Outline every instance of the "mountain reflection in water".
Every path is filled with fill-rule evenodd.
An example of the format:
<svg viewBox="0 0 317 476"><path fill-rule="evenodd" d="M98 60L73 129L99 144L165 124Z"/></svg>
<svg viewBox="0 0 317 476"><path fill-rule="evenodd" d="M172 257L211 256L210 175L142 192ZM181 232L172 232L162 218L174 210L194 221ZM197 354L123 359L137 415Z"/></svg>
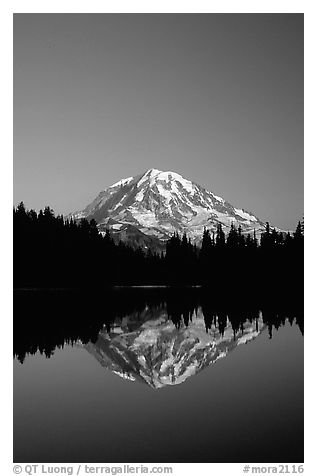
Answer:
<svg viewBox="0 0 317 476"><path fill-rule="evenodd" d="M101 294L84 296L76 291L52 291L16 292L14 304L14 355L22 364L28 355L39 352L49 358L54 354L54 350L68 344L85 347L104 367L126 379L147 384L155 389L168 385L180 384L213 363L227 355L239 345L247 343L266 330L271 338L274 330L285 324L286 319L292 324L294 320L303 334L303 318L299 308L293 305L288 308L280 303L274 310L264 302L257 305L233 302L224 303L198 289L189 289L183 290L168 289L136 290L119 290Z"/></svg>
<svg viewBox="0 0 317 476"><path fill-rule="evenodd" d="M14 462L78 462L162 463L173 462L303 462L303 320L302 307L289 299L285 302L260 301L247 294L234 297L225 289L226 296L217 296L202 289L134 289L82 291L42 291L14 292Z"/></svg>
<svg viewBox="0 0 317 476"><path fill-rule="evenodd" d="M119 375L123 378L147 384L154 388L183 383L187 379L228 354L240 344L244 344L257 337L265 327L262 317L244 323L238 330L234 330L228 321L220 331L216 318L208 329L201 307L194 311L185 322L182 316L176 323L171 320L165 307L161 309L152 310L146 307L142 313L131 314L113 323L108 333L106 327L100 332L96 342L86 344L85 348L99 361L101 365Z"/></svg>

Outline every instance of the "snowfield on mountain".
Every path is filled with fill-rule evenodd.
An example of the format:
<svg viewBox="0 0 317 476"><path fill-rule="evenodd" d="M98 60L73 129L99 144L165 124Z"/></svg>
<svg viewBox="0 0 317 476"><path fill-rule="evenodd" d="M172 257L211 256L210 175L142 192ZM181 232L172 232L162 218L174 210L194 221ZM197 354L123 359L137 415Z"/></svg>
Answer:
<svg viewBox="0 0 317 476"><path fill-rule="evenodd" d="M241 228L243 234L256 232L257 236L264 231L265 223L252 213L240 208L235 207L222 198L176 173L169 171L165 172L153 168L138 176L122 179L99 193L95 200L82 211L73 213L67 216L77 220L83 218L96 220L100 232L102 233L109 229L127 239L132 235L155 238L163 242L172 236L175 231L181 234L185 233L194 242L200 242L205 226L212 232L216 231L218 224L221 224L224 232L228 234L231 224Z"/></svg>

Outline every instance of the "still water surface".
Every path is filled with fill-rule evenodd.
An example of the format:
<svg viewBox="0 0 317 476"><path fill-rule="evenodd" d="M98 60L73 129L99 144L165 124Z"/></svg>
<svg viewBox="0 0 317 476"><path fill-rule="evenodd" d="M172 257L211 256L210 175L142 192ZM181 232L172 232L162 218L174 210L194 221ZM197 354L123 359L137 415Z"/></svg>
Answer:
<svg viewBox="0 0 317 476"><path fill-rule="evenodd" d="M82 305L78 295L51 293L15 294L14 351L14 462L284 462L303 462L303 346L302 323L295 309L277 310L262 307L213 305L210 298L180 292L166 296L150 296L147 292L140 297L119 293L106 299L89 297Z"/></svg>

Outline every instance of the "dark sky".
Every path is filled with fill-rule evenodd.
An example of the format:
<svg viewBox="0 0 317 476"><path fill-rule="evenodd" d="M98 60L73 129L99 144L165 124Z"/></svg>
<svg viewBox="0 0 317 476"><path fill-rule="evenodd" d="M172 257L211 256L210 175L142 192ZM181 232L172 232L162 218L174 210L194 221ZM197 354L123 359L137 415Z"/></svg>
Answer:
<svg viewBox="0 0 317 476"><path fill-rule="evenodd" d="M293 229L303 213L303 14L14 14L14 202L24 201L28 207L38 209L48 204L59 214L82 209L103 189L122 178L138 174L150 168L175 171L214 192L233 204L251 211L264 220L284 229Z"/></svg>

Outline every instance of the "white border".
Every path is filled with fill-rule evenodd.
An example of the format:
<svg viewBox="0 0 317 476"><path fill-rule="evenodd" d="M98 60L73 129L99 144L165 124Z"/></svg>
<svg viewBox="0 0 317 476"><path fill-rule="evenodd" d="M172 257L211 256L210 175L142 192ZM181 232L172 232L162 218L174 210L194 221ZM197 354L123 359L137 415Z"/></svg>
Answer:
<svg viewBox="0 0 317 476"><path fill-rule="evenodd" d="M210 1L166 1L138 2L134 0L117 2L95 1L66 1L57 0L53 1L16 1L2 3L0 21L2 67L1 72L2 93L4 106L2 110L2 138L5 144L2 149L0 198L1 208L1 280L0 285L2 310L1 317L2 321L1 366L3 384L1 394L2 423L1 428L3 437L1 441L0 464L1 474L12 474L12 322L12 230L11 226L13 181L12 160L12 86L13 82L12 67L12 12L96 13L125 12L163 12L260 13L305 13L305 244L305 287L306 291L305 308L305 475L316 474L314 461L315 443L316 370L314 362L315 354L314 349L316 337L316 311L313 305L313 298L316 286L315 272L316 256L313 238L317 234L315 213L317 202L315 196L315 184L317 177L315 164L316 158L315 147L316 125L316 69L316 9L314 2L304 1ZM215 464L183 465L175 464L173 474L213 474L217 475L242 474L243 464Z"/></svg>

